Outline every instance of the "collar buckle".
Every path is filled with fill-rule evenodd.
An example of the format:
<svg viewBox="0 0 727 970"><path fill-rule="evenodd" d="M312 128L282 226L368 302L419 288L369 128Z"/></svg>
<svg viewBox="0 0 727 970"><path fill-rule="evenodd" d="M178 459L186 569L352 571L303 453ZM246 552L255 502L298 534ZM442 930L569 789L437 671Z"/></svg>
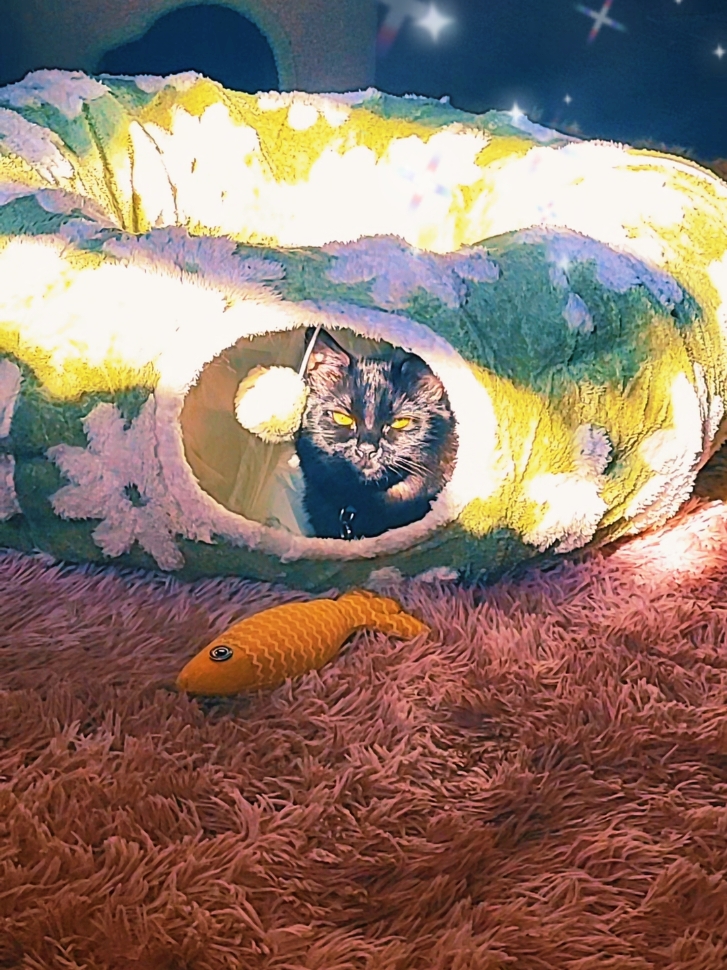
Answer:
<svg viewBox="0 0 727 970"><path fill-rule="evenodd" d="M346 540L350 540L354 538L352 524L357 510L351 506L347 506L340 509L339 514L340 534L340 538Z"/></svg>

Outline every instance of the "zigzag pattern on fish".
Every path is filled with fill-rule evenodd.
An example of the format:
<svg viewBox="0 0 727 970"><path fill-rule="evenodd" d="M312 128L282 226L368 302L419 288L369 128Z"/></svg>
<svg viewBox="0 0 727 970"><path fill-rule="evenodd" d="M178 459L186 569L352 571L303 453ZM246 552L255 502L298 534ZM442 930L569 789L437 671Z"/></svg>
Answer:
<svg viewBox="0 0 727 970"><path fill-rule="evenodd" d="M408 638L429 632L429 627L415 617L404 612L396 601L364 590L353 590L335 600L328 598L279 605L239 621L211 642L186 665L177 678L177 687L191 693L206 695L231 695L241 691L276 687L289 678L300 676L310 670L319 669L334 657L348 638L358 630L368 628L399 637Z"/></svg>

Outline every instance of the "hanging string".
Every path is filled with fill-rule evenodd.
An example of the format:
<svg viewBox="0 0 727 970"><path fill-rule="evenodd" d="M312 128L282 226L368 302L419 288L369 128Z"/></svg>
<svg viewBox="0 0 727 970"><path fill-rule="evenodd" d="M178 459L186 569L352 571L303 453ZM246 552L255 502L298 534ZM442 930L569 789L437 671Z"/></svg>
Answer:
<svg viewBox="0 0 727 970"><path fill-rule="evenodd" d="M315 344L315 342L322 328L322 324L317 325L305 351L301 365L298 371L298 376L302 378L304 374Z"/></svg>

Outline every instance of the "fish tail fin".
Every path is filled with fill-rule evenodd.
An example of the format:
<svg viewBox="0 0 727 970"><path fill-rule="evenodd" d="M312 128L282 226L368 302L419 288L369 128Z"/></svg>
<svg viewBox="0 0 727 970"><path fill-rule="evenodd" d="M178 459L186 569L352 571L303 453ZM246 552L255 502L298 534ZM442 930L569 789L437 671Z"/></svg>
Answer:
<svg viewBox="0 0 727 970"><path fill-rule="evenodd" d="M340 597L339 602L344 601L354 614L357 625L361 627L368 626L379 631L404 638L409 638L421 633L429 632L429 627L418 619L403 611L402 607L396 600L373 593L367 590L355 589Z"/></svg>
<svg viewBox="0 0 727 970"><path fill-rule="evenodd" d="M430 628L424 623L412 615L402 612L395 614L383 615L377 618L375 622L375 628L382 632L406 639L411 638L419 634L430 632Z"/></svg>

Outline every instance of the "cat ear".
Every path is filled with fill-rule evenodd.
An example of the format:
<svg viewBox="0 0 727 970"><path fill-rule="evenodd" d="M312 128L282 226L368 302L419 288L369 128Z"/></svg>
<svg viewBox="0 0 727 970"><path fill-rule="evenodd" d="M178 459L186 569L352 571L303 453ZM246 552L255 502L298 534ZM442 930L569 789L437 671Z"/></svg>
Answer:
<svg viewBox="0 0 727 970"><path fill-rule="evenodd" d="M409 383L412 390L425 401L433 404L441 400L445 392L443 384L424 361L417 355L404 352L399 364L400 374Z"/></svg>
<svg viewBox="0 0 727 970"><path fill-rule="evenodd" d="M306 375L313 383L320 382L330 385L340 380L342 373L349 369L351 362L351 356L324 330L320 330L306 367ZM311 327L306 334L306 341L310 340L314 331Z"/></svg>

